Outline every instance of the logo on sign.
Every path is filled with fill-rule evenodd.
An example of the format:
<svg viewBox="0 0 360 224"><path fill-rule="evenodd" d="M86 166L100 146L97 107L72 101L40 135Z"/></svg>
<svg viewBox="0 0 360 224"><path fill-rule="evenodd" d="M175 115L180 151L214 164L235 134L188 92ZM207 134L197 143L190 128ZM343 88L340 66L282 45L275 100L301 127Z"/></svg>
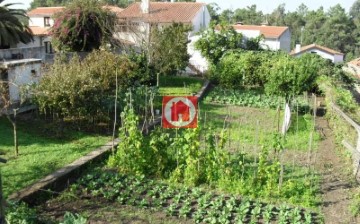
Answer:
<svg viewBox="0 0 360 224"><path fill-rule="evenodd" d="M163 96L163 106L162 123L164 128L197 128L197 97L193 96Z"/></svg>

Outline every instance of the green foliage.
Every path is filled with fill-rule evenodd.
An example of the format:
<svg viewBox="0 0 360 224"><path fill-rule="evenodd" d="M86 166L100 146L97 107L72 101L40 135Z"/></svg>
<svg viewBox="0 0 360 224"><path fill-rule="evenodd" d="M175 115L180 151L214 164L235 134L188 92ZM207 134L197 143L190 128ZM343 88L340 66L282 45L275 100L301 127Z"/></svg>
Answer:
<svg viewBox="0 0 360 224"><path fill-rule="evenodd" d="M64 220L59 224L85 224L87 223L87 219L78 214L74 214L69 212L66 212L64 216Z"/></svg>
<svg viewBox="0 0 360 224"><path fill-rule="evenodd" d="M269 94L282 96L288 99L293 96L297 96L305 91L309 91L313 90L316 86L316 82L321 64L321 61L318 57L311 54L306 54L299 58L293 58L286 55L282 55L272 61L272 66L267 75L267 80L265 84L265 92Z"/></svg>
<svg viewBox="0 0 360 224"><path fill-rule="evenodd" d="M112 38L115 25L116 17L114 14L108 12L102 8L98 1L94 0L76 0L68 4L64 10L55 15L55 21L53 27L51 28L52 42L56 49L62 51L91 51L98 48L103 44L110 42Z"/></svg>
<svg viewBox="0 0 360 224"><path fill-rule="evenodd" d="M5 211L6 215L5 216L5 220L7 224L34 224L38 223L37 215L35 210L30 208L24 203L22 203L8 202L8 206Z"/></svg>
<svg viewBox="0 0 360 224"><path fill-rule="evenodd" d="M115 92L116 74L118 78L119 89L124 89L133 84L137 79L135 71L137 66L124 56L120 56L106 51L95 51L89 54L81 62L78 56L74 56L69 62L58 57L53 64L42 78L38 86L35 86L34 97L35 102L43 112L50 114L58 114L61 118L70 117L77 119L87 118L89 120L95 117L100 118L108 113L109 105L107 98L115 96Z"/></svg>
<svg viewBox="0 0 360 224"><path fill-rule="evenodd" d="M284 53L264 52L257 52L249 51L245 52L237 51L230 51L223 56L217 64L212 66L210 75L210 79L224 87L233 89L246 88L257 86L265 86L265 92L269 95L277 95L288 99L293 96L297 96L305 91L313 91L316 87L316 80L321 69L325 68L325 64L324 60L315 55L307 54L299 58L291 57Z"/></svg>
<svg viewBox="0 0 360 224"><path fill-rule="evenodd" d="M358 188L357 191L352 197L352 200L350 205L349 207L351 214L355 217L359 216L360 214L360 192Z"/></svg>
<svg viewBox="0 0 360 224"><path fill-rule="evenodd" d="M162 75L173 75L177 74L177 72L185 69L188 63L190 57L187 53L187 33L192 29L187 25L180 23L174 23L170 26L160 29L153 29L151 35L151 39L155 41L153 41L150 47L150 62L158 72Z"/></svg>
<svg viewBox="0 0 360 224"><path fill-rule="evenodd" d="M238 33L234 30L232 26L220 26L218 29L214 27L208 29L201 33L201 37L195 44L196 49L200 50L201 54L212 64L217 64L222 56L229 50L237 49L241 49L242 45L242 35Z"/></svg>
<svg viewBox="0 0 360 224"><path fill-rule="evenodd" d="M229 88L236 88L248 86L263 86L266 79L266 73L270 69L266 66L270 65L267 62L271 60L276 54L268 52L239 51L229 51L220 59L219 63L212 67L210 75L211 80L218 83L222 86Z"/></svg>
<svg viewBox="0 0 360 224"><path fill-rule="evenodd" d="M119 130L119 137L121 140L119 144L117 149L116 154L111 156L108 163L110 167L116 167L123 173L131 173L137 175L141 175L150 172L149 167L152 165L148 163L151 156L149 156L149 148L145 148L145 141L143 136L141 132L138 128L138 118L131 107L126 106L124 110L121 114L121 119L122 125ZM127 96L131 98L131 95Z"/></svg>
<svg viewBox="0 0 360 224"><path fill-rule="evenodd" d="M13 3L3 4L4 0L0 0L0 48L7 48L17 44L17 43L21 42L25 44L30 42L33 40L32 33L28 26L21 20L27 20L28 16L26 15L26 11L21 9L14 9L13 7L17 5Z"/></svg>
<svg viewBox="0 0 360 224"><path fill-rule="evenodd" d="M266 206L258 200L252 201L244 197L238 197L234 195L220 195L206 188L192 187L191 188L179 185L175 187L161 182L148 179L141 176L137 177L120 174L105 170L99 170L86 175L70 188L78 194L92 195L93 200L99 200L113 203L115 202L140 208L146 208L162 212L166 212L167 215L182 218L188 218L197 223L231 223L235 221L237 223L248 223L250 216L253 222L257 222L262 217L268 224L270 221L293 220L300 223L307 223L309 219L314 222L318 221L316 217L309 212L298 207L291 207L286 205L276 206L269 204Z"/></svg>
<svg viewBox="0 0 360 224"><path fill-rule="evenodd" d="M359 2L358 0L353 3L348 15L345 10L339 3L325 11L323 6L317 9L311 10L304 4L300 4L296 10L290 11L286 10L285 4L281 4L270 13L266 14L257 9L257 5L252 5L245 8L229 9L224 10L220 13L215 13L216 23L220 23L233 24L237 22L241 22L245 24L258 25L265 23L272 26L288 26L292 34L291 43L291 48L300 43L305 46L311 44L316 43L345 53L347 61L360 56L360 48L357 44L359 41L360 31Z"/></svg>

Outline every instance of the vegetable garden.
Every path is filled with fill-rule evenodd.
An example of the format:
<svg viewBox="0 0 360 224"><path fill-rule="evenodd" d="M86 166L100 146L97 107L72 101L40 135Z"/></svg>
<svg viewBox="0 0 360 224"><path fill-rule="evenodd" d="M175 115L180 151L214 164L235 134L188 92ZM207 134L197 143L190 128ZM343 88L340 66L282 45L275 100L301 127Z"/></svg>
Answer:
<svg viewBox="0 0 360 224"><path fill-rule="evenodd" d="M58 197L48 201L37 208L40 215L34 223L55 222L63 218L64 212L49 214L49 210L59 209L68 204L67 210L82 215L66 215L70 219L108 220L88 211L84 202L84 198L100 207L110 203L125 209L129 208L164 213L174 222L206 223L322 223L319 207L320 201L320 178L315 165L317 161L316 152L321 136L316 132L315 121L317 104L316 97L308 97L307 91L318 91L316 82L324 64L319 58L309 54L297 60L280 53L234 51L219 57L219 63L211 67L209 77L215 84L198 106L198 127L193 129L164 129L158 126L143 135L144 128L158 117L161 106L161 97L165 95L192 95L200 89L205 80L196 78L160 76L159 87L147 86L155 81L153 74L147 67L145 77L135 69L138 65L135 60L142 60L141 55L136 59L118 57L106 52L94 53L80 63L78 58L70 59L68 67L63 67L63 61L57 61L52 69L53 76L47 76L35 91L47 92L51 86L56 89L48 94L38 94L35 100L43 111L64 122L71 120L90 123L105 122L109 124L118 120L118 135L121 140L116 150L98 167L91 167L84 176ZM287 133L281 133L284 104L291 104L291 125ZM58 85L53 77L64 79L64 86ZM108 59L92 64L99 55ZM69 82L68 92L63 92ZM121 70L117 69L119 64L123 65ZM145 78L139 82L139 77Z"/></svg>
<svg viewBox="0 0 360 224"><path fill-rule="evenodd" d="M84 198L89 198L93 201L117 203L122 206L131 206L141 209L158 211L183 220L193 220L190 222L221 223L270 223L274 221L278 223L314 223L321 219L313 212L319 202L318 193L318 177L312 166L304 167L294 158L284 158L286 151L295 151L300 154L308 155L308 139L314 124L311 115L293 112L293 126L289 131L285 140L278 134L278 127L283 116L281 112L266 105L268 101L281 102L281 98L273 97L257 108L251 108L251 103L240 106L223 104L210 102L211 96L218 91L217 87L211 91L200 105L200 123L197 129L175 130L156 128L147 136L143 136L138 128L144 120L136 115L135 111L146 111L135 106L137 96L134 92L126 94L124 110L121 115L122 125L119 132L120 142L116 153L112 155L105 166L86 175L67 191L61 202L55 203L69 203L75 199L79 201ZM236 101L251 102L251 97L258 97L251 90L246 93L238 94ZM314 134L313 151L320 137ZM303 102L305 109L310 105ZM66 195L71 195L70 200L66 199ZM113 168L119 171L114 173ZM75 210L80 213L85 211Z"/></svg>

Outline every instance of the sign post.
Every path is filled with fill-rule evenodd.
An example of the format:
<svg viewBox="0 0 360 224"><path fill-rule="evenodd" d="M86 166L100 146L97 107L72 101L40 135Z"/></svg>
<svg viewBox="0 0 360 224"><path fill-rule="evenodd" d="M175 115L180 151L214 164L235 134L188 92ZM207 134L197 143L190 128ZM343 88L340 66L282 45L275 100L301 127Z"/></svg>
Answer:
<svg viewBox="0 0 360 224"><path fill-rule="evenodd" d="M197 128L198 112L198 101L197 97L193 96L163 96L162 113L162 124L163 128Z"/></svg>

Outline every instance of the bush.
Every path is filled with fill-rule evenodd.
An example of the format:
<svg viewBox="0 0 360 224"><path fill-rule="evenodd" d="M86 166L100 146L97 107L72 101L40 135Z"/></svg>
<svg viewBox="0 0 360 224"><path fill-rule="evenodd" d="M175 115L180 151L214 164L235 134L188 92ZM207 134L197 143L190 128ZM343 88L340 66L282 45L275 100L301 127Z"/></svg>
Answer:
<svg viewBox="0 0 360 224"><path fill-rule="evenodd" d="M97 0L75 0L62 11L55 15L55 20L54 25L51 30L53 44L56 49L64 51L90 51L94 49L98 49L104 41L107 42L111 39L115 25L116 17L115 15L104 10Z"/></svg>
<svg viewBox="0 0 360 224"><path fill-rule="evenodd" d="M94 51L81 61L76 55L69 61L57 58L53 64L43 77L38 86L35 87L35 102L41 111L58 115L62 118L66 117L77 118L85 117L89 119L102 116L107 113L110 107L108 98L115 95L116 72L118 75L118 82L121 89L126 89L138 79L136 71L137 66L127 58L123 56L119 56L109 52L103 51Z"/></svg>
<svg viewBox="0 0 360 224"><path fill-rule="evenodd" d="M270 52L239 51L228 51L221 59L217 65L212 67L210 76L211 80L216 82L225 87L230 88L241 88L247 86L263 86L265 82L266 78L265 73L269 68L263 68L268 65L267 61L271 60L274 54Z"/></svg>

